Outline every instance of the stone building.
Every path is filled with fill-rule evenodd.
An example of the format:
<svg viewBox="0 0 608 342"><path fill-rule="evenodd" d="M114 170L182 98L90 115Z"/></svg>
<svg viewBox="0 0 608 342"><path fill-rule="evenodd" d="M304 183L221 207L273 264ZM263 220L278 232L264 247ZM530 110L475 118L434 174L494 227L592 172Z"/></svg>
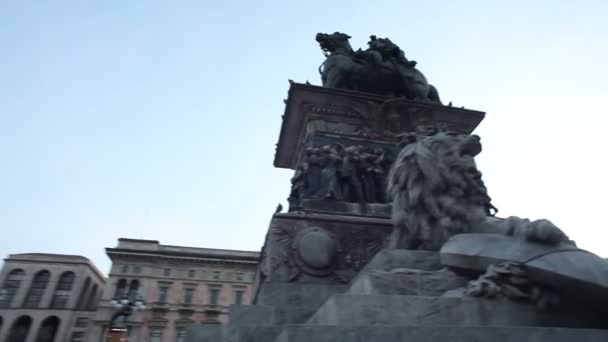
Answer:
<svg viewBox="0 0 608 342"><path fill-rule="evenodd" d="M106 252L112 261L110 273L88 342L103 342L109 327L109 323L116 310L111 304L112 299L118 299L126 297L142 299L146 304L146 309L142 312L135 312L128 317L127 323L130 342L140 342L182 341L185 334L185 328L193 323L220 323L228 321L228 307L232 304L249 304L253 296L253 284L259 257L258 252L161 245L158 241L120 238L116 248L106 248Z"/></svg>
<svg viewBox="0 0 608 342"><path fill-rule="evenodd" d="M11 342L81 342L88 341L87 332L92 318L95 314L98 302L106 280L92 262L82 256L30 253L9 255L0 274L0 341Z"/></svg>

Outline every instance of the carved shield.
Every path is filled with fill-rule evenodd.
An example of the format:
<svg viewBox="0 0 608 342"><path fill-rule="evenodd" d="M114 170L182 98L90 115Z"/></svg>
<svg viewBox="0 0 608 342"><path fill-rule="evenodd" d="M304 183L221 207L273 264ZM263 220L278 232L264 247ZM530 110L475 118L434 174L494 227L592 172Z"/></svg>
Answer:
<svg viewBox="0 0 608 342"><path fill-rule="evenodd" d="M332 272L334 260L338 250L338 244L334 236L326 230L318 227L310 227L299 232L295 238L294 245L295 259L299 267L306 273L313 275L326 275Z"/></svg>

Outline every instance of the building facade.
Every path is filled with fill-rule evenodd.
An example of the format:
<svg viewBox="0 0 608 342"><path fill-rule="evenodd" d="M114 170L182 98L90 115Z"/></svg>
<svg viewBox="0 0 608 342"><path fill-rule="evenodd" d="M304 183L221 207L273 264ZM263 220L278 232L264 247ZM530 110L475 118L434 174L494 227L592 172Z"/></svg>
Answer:
<svg viewBox="0 0 608 342"><path fill-rule="evenodd" d="M91 261L81 256L30 253L9 255L0 274L0 342L81 342L88 341L87 333L91 325L91 320L95 315L100 297L105 284L105 279Z"/></svg>
<svg viewBox="0 0 608 342"><path fill-rule="evenodd" d="M106 248L107 255L113 260L110 272L88 341L95 342L103 342L109 328L109 323L116 310L111 304L112 299L131 298L140 298L146 303L146 309L141 312L135 312L128 317L127 323L130 342L174 342L183 340L186 327L194 323L221 323L228 320L228 307L232 304L249 304L253 296L253 284L259 257L259 252L227 250L161 245L158 241L120 238L116 248Z"/></svg>

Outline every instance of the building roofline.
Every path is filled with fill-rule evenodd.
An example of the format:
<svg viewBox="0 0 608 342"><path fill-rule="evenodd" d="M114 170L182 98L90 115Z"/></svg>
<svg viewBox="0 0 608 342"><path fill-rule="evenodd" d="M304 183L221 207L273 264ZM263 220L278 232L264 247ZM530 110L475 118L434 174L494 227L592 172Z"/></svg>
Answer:
<svg viewBox="0 0 608 342"><path fill-rule="evenodd" d="M147 243L156 244L160 244L158 240L139 239L127 238L118 238L118 241L121 242L141 243Z"/></svg>
<svg viewBox="0 0 608 342"><path fill-rule="evenodd" d="M105 283L106 278L103 274L90 259L80 255L57 254L49 253L20 253L16 254L9 254L5 259L4 257L5 264L9 262L21 262L38 263L43 262L78 265L86 265L98 276L101 281ZM40 257L44 258L47 257L48 259L35 260L26 257Z"/></svg>
<svg viewBox="0 0 608 342"><path fill-rule="evenodd" d="M201 252L197 253L182 251L149 250L144 249L112 248L106 248L106 253L112 260L112 255L119 254L126 254L135 256L150 257L165 257L205 259L211 261L216 260L237 263L241 262L246 263L258 263L260 258L260 252L252 252L246 251L247 253L251 253L251 255L235 255L233 254L227 255L207 253ZM245 251L236 251L240 253Z"/></svg>
<svg viewBox="0 0 608 342"><path fill-rule="evenodd" d="M90 261L89 259L83 256L79 255L64 254L52 253L17 253L15 254L10 254L9 253L8 258L14 257L25 256L39 256L46 257L44 256L59 258L63 258L78 259L83 260Z"/></svg>
<svg viewBox="0 0 608 342"><path fill-rule="evenodd" d="M232 253L260 253L257 251L242 250L232 249L225 249L213 248L190 246L186 246L168 245L162 244L157 240L140 239L126 238L118 238L118 242L134 243L141 244L145 244L156 245L160 248L175 248L197 250L202 252L207 251L221 252ZM120 245L115 249L121 249ZM145 250L144 248L140 250ZM133 248L137 250L137 248Z"/></svg>
<svg viewBox="0 0 608 342"><path fill-rule="evenodd" d="M195 249L200 250L203 254L205 250L206 251L221 252L232 253L237 253L242 254L247 253L254 254L258 254L261 252L255 251L246 250L224 249L211 248L201 247L179 246L171 245L159 245L160 247L179 248L184 248ZM196 254L198 253L193 253Z"/></svg>

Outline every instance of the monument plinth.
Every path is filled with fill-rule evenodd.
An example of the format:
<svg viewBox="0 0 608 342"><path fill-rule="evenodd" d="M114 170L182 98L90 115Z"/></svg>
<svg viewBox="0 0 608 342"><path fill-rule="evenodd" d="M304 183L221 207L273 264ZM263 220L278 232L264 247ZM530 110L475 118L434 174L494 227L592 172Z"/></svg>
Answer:
<svg viewBox="0 0 608 342"><path fill-rule="evenodd" d="M407 59L402 50L388 39L371 36L367 50L352 50L346 34L317 34L317 38L326 58L320 69L323 87L291 82L273 165L294 170L287 213L274 213L261 254L254 306L232 305L230 323L222 327L194 327L188 333L186 341L282 342L361 341L607 341L608 262L588 252L578 249L564 232L547 220L531 220L514 217L498 218L474 159L482 150L479 136L471 134L484 117L485 113L442 105L437 90L416 67L418 62Z"/></svg>

